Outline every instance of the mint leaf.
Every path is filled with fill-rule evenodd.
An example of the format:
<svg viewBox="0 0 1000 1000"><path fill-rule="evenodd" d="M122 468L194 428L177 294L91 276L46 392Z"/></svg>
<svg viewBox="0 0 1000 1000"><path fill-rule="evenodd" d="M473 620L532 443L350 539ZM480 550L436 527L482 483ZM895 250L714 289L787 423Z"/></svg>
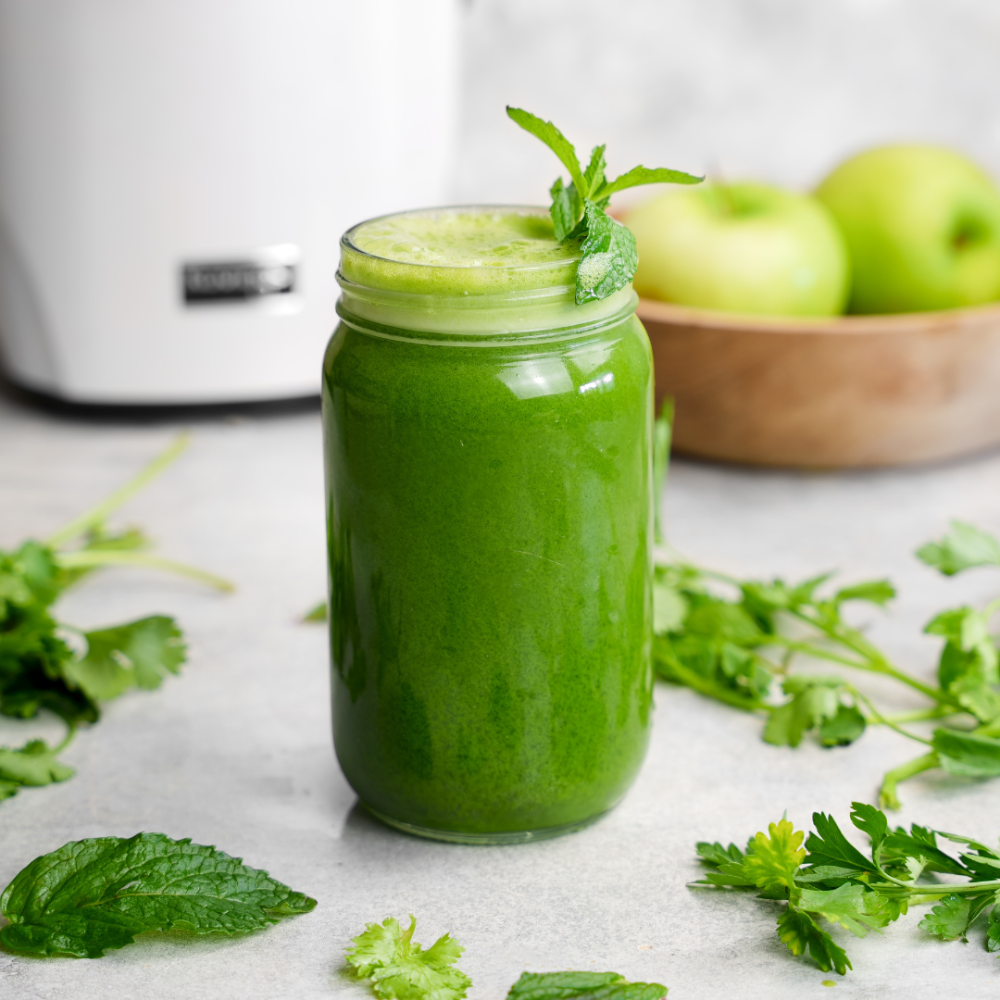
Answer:
<svg viewBox="0 0 1000 1000"><path fill-rule="evenodd" d="M653 983L631 983L616 973L602 973L569 971L539 974L524 972L507 994L507 1000L660 1000L667 995L667 987Z"/></svg>
<svg viewBox="0 0 1000 1000"><path fill-rule="evenodd" d="M522 128L538 138L553 151L569 172L577 192L587 191L579 161L574 147L553 123L547 122L524 110L507 106L506 111L508 116Z"/></svg>
<svg viewBox="0 0 1000 1000"><path fill-rule="evenodd" d="M578 266L575 299L577 304L603 299L628 285L637 268L638 258L634 236L627 228L610 217L590 199L584 204L584 217L587 234L581 248L581 259Z"/></svg>
<svg viewBox="0 0 1000 1000"><path fill-rule="evenodd" d="M148 690L158 687L167 673L177 674L186 657L186 651L181 632L173 619L165 616L152 616L120 626L86 633L88 651L83 658L66 664L63 671L68 681L95 700L110 700L133 688Z"/></svg>
<svg viewBox="0 0 1000 1000"><path fill-rule="evenodd" d="M581 214L582 206L575 184L571 183L568 187L564 187L562 178L558 177L550 189L550 194L552 201L550 212L554 227L554 232L557 242L561 242L570 237L576 231Z"/></svg>
<svg viewBox="0 0 1000 1000"><path fill-rule="evenodd" d="M968 777L1000 777L1000 740L972 733L939 728L934 731L932 739L933 746L937 753L942 767L951 774Z"/></svg>
<svg viewBox="0 0 1000 1000"><path fill-rule="evenodd" d="M837 945L829 934L823 930L810 915L790 906L778 918L777 925L779 938L793 955L798 956L808 953L822 971L836 970L840 975L844 975L852 966L844 950Z"/></svg>
<svg viewBox="0 0 1000 1000"><path fill-rule="evenodd" d="M986 950L992 953L1000 951L1000 912L996 907L990 912L986 940Z"/></svg>
<svg viewBox="0 0 1000 1000"><path fill-rule="evenodd" d="M951 576L970 568L988 565L1000 565L1000 541L990 534L970 524L952 520L950 532L940 541L928 543L916 551L917 557L926 564L939 570L943 575Z"/></svg>
<svg viewBox="0 0 1000 1000"><path fill-rule="evenodd" d="M647 168L640 165L621 175L613 181L606 183L597 189L596 196L600 198L609 198L614 193L632 187L656 183L669 183L689 185L703 182L705 178L666 168Z"/></svg>
<svg viewBox="0 0 1000 1000"><path fill-rule="evenodd" d="M315 901L220 851L156 833L140 833L130 838L105 837L68 843L56 851L35 859L14 878L0 897L0 911L11 923L0 931L0 943L11 950L40 956L59 955L95 958L132 942L138 933L181 929L196 934L239 934L261 929L282 917L313 910Z"/></svg>
<svg viewBox="0 0 1000 1000"><path fill-rule="evenodd" d="M43 740L30 740L19 750L0 747L0 777L5 783L14 783L14 789L6 796L0 793L0 798L12 796L19 785L39 787L66 780L74 775L74 769L58 761L56 757L57 751L49 748Z"/></svg>
<svg viewBox="0 0 1000 1000"><path fill-rule="evenodd" d="M634 237L629 230L605 214L604 210L612 194L628 187L652 183L699 183L702 179L679 171L636 167L609 183L605 176L605 145L595 146L586 170L582 170L575 148L555 125L524 110L506 106L507 114L514 122L546 144L570 172L571 183L566 186L560 176L550 188L552 203L550 209L556 241L561 242L572 237L583 237L582 256L578 268L575 299L577 304L603 299L628 285L634 275L638 261Z"/></svg>
<svg viewBox="0 0 1000 1000"><path fill-rule="evenodd" d="M598 189L605 185L605 168L606 164L604 154L607 145L596 146L592 151L591 157L583 177L583 191L584 197L600 203L599 207L603 209L607 203L608 197L603 195L599 198L594 195Z"/></svg>
<svg viewBox="0 0 1000 1000"><path fill-rule="evenodd" d="M454 966L464 949L447 933L425 950L411 939L417 923L411 914L409 926L404 932L396 918L388 917L380 924L368 923L363 933L354 938L346 958L359 977L372 979L375 994L382 1000L462 1000L472 983L468 976Z"/></svg>

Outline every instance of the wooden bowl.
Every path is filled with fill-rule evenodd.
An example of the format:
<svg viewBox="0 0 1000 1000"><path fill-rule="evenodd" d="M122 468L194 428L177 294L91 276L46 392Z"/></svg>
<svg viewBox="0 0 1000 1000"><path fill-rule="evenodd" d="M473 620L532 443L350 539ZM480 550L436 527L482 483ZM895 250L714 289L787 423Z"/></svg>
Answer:
<svg viewBox="0 0 1000 1000"><path fill-rule="evenodd" d="M938 312L876 316L846 316L814 320L749 317L695 309L644 299L637 309L653 347L657 402L669 395L677 402L673 444L678 452L725 461L787 467L868 467L940 460L1000 445L1000 304Z"/></svg>

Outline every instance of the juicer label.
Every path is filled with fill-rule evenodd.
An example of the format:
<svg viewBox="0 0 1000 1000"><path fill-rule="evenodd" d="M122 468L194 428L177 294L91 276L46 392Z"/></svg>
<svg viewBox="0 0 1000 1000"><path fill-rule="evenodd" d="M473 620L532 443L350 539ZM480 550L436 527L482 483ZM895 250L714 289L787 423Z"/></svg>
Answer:
<svg viewBox="0 0 1000 1000"><path fill-rule="evenodd" d="M184 263L182 267L182 282L184 302L189 305L216 302L248 301L268 296L292 294L296 289L298 248L277 246L269 251L261 251L251 258L240 260L221 260Z"/></svg>

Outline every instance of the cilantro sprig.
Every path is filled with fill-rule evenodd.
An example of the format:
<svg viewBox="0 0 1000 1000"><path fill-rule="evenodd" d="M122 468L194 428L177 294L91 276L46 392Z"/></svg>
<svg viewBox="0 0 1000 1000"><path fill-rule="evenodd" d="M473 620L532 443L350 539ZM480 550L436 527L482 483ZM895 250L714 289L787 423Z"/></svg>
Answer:
<svg viewBox="0 0 1000 1000"><path fill-rule="evenodd" d="M1000 951L1000 908L996 907L1000 890L1000 852L972 838L918 826L890 828L885 814L874 806L855 801L850 818L854 826L870 838L870 853L866 856L849 841L832 816L816 812L808 839L785 818L749 839L746 849L714 842L699 842L695 850L708 869L706 877L691 886L758 892L758 898L778 902L777 935L794 956L808 954L821 969L845 975L852 965L844 949L830 931L838 927L862 938L906 914L911 905L934 904L918 925L926 933L946 940L965 939L979 918L986 924L984 942L987 951ZM957 857L943 850L937 838L966 847ZM948 882L939 881L939 874L949 876Z"/></svg>
<svg viewBox="0 0 1000 1000"><path fill-rule="evenodd" d="M922 746L921 755L885 773L878 800L884 808L899 808L898 785L922 772L938 768L963 777L987 778L1000 776L1000 654L989 624L1000 607L1000 598L979 609L967 606L941 611L925 626L925 633L943 640L935 685L903 671L850 620L852 606L883 608L897 596L891 581L878 579L833 589L829 572L798 583L737 578L694 565L672 554L661 556L654 571L654 668L660 677L735 708L757 714L764 720L763 739L770 744L797 747L810 732L826 747L851 745L872 725L884 725ZM977 566L1000 567L1000 541L979 528L955 521L945 537L918 548L917 558L949 577ZM902 714L883 712L860 686L843 675L798 671L801 666L818 663L893 680L926 699L926 707ZM669 411L656 421L661 450L669 446ZM926 736L912 729L914 723L939 723ZM666 457L656 462L659 490L666 474Z"/></svg>
<svg viewBox="0 0 1000 1000"><path fill-rule="evenodd" d="M557 242L580 239L581 258L578 266L575 297L577 304L603 299L628 285L634 275L638 261L635 239L630 231L605 213L612 195L627 188L654 183L697 184L704 178L671 169L638 166L609 181L606 176L605 145L594 147L586 168L582 167L575 148L555 125L524 110L508 106L506 110L509 117L522 128L539 139L551 149L570 174L569 184L559 176L550 189L552 201L550 210Z"/></svg>
<svg viewBox="0 0 1000 1000"><path fill-rule="evenodd" d="M222 590L232 590L230 583L204 571L148 553L149 540L136 528L113 532L106 527L107 518L181 455L189 440L183 435L128 483L42 542L29 539L13 550L0 550L0 715L30 720L44 710L58 715L67 725L67 737L53 749L40 740L31 740L19 748L0 748L0 799L8 798L24 787L37 787L72 777L74 770L58 761L56 756L70 743L79 724L99 721L101 703L134 689L154 690L168 674L177 674L187 655L183 635L172 617L155 615L103 629L85 631L58 620L52 609L62 594L100 567L133 566L169 571Z"/></svg>
<svg viewBox="0 0 1000 1000"><path fill-rule="evenodd" d="M0 894L0 912L11 922L0 930L0 944L14 952L39 956L101 957L106 950L124 947L142 933L180 929L194 935L249 933L277 922L280 918L313 910L316 901L215 848L172 839L160 833L141 833L129 838L105 837L72 842L29 863Z"/></svg>
<svg viewBox="0 0 1000 1000"><path fill-rule="evenodd" d="M692 688L704 696L764 717L763 739L768 743L796 747L810 731L825 747L846 746L861 737L869 725L885 725L925 748L921 755L885 774L879 797L883 808L899 808L898 784L935 767L963 777L988 778L1000 775L1000 657L988 623L1000 606L1000 599L980 609L965 606L941 612L926 625L924 633L943 639L935 685L904 672L846 618L846 606L862 603L882 609L896 594L887 580L872 580L828 592L829 573L793 585L781 580L741 580L675 560L659 562L654 577L654 667L662 679ZM895 680L928 700L926 708L900 714L884 713L856 683L839 674L796 673L797 668L811 660ZM983 547L993 537L963 524L959 542L975 530ZM913 723L939 722L926 737L912 730ZM953 552L954 530L933 551Z"/></svg>

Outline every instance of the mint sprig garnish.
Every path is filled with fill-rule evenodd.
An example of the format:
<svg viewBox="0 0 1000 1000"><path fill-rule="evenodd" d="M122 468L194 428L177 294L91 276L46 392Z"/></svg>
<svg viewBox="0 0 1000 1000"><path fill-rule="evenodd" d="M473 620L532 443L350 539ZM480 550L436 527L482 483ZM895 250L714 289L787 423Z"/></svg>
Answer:
<svg viewBox="0 0 1000 1000"><path fill-rule="evenodd" d="M567 186L559 176L549 191L552 199L550 210L557 242L582 238L580 263L578 267L575 297L577 304L603 299L623 288L631 281L639 262L634 236L628 229L607 215L604 211L614 193L635 186L656 183L697 184L704 178L671 169L637 166L609 182L605 175L605 145L594 147L586 169L582 168L575 148L557 127L524 110L507 106L507 114L514 122L546 144L556 155L569 172L571 181Z"/></svg>
<svg viewBox="0 0 1000 1000"><path fill-rule="evenodd" d="M173 840L160 833L140 833L130 838L105 837L72 842L29 863L0 895L0 912L11 922L0 930L0 943L13 951L40 956L100 957L105 951L131 944L139 933L179 929L197 935L217 933L230 935L251 932L277 922L280 917L312 911L316 901L211 846L193 845L189 839Z"/></svg>

